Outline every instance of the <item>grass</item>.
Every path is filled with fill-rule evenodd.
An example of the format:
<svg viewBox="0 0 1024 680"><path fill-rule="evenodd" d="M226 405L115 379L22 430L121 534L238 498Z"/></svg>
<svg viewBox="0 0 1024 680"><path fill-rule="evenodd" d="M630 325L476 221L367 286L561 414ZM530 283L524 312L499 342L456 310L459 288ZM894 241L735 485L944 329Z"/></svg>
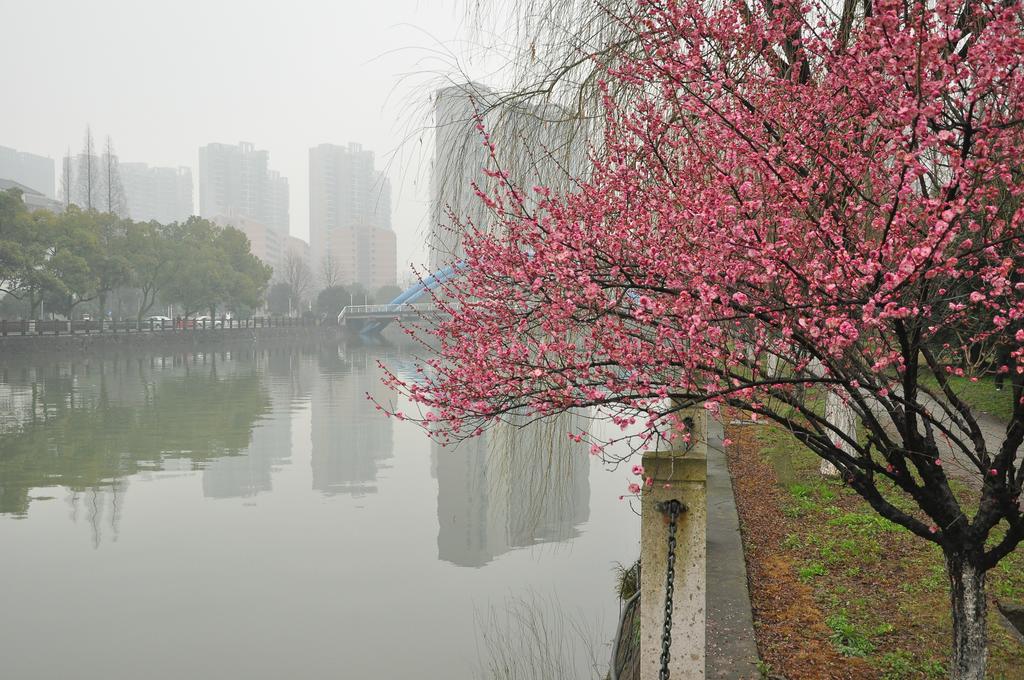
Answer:
<svg viewBox="0 0 1024 680"><path fill-rule="evenodd" d="M875 651L875 647L864 632L859 629L848 620L845 610L831 615L826 619L826 623L831 630L830 640L840 653L846 656L866 657Z"/></svg>
<svg viewBox="0 0 1024 680"><path fill-rule="evenodd" d="M826 575L826 570L824 565L819 562L814 562L802 567L798 570L798 576L802 582L807 583L813 581L816 577Z"/></svg>
<svg viewBox="0 0 1024 680"><path fill-rule="evenodd" d="M1004 382L1004 388L1001 392L996 389L995 380L993 376L983 376L973 380L967 377L949 376L948 380L955 393L975 410L990 414L1004 421L1008 421L1012 414L1012 391L1009 377ZM934 377L922 371L920 378L922 384L934 389L938 389L938 384Z"/></svg>
<svg viewBox="0 0 1024 680"><path fill-rule="evenodd" d="M830 633L828 640L844 656L864 659L879 679L944 678L950 638L948 587L941 550L880 516L841 482L822 479L818 473L819 459L778 428L763 426L754 430L764 463L777 467L780 457L787 456L792 476L783 488L781 514L785 539L778 542L777 554L790 560L799 580L810 587ZM1024 665L1024 649L997 624L990 606L990 677L1018 677ZM988 574L988 595L1012 602L1024 602L1024 551L1017 550ZM961 485L953 488L968 508L976 504L972 491ZM893 495L900 507L914 512L913 501Z"/></svg>

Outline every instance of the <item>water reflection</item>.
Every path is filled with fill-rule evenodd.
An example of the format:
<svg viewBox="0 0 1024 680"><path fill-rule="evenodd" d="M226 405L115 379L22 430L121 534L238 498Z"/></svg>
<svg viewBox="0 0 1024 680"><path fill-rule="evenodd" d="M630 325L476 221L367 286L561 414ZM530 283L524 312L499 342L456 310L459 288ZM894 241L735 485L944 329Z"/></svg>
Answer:
<svg viewBox="0 0 1024 680"><path fill-rule="evenodd" d="M26 515L30 505L30 489L63 486L70 490L72 507L77 508L80 494L94 493L92 504L98 506L95 494L100 491L118 494L125 476L166 469L170 460L183 458L193 469L218 458L239 454L249 448L253 423L270 409L270 399L253 363L227 355L190 355L163 357L55 362L1 370L0 405L6 416L0 425L0 514Z"/></svg>
<svg viewBox="0 0 1024 680"><path fill-rule="evenodd" d="M618 498L623 479L599 473L600 465L564 435L583 426L571 417L522 430L508 425L457 450L433 449L413 424L382 418L363 393L389 398L378 381L377 357L401 368L401 358L382 348L321 344L305 346L159 355L131 353L77 360L0 357L0 570L4 652L3 678L173 679L187 677L287 678L301 659L303 677L443 678L469 680L482 661L476 641L487 611L504 612L504 601L539 587L590 623L615 620L610 566L636 556L636 521ZM570 664L588 671L591 646L568 635L556 663L565 678ZM81 617L54 615L63 611L91 611L95 625L81 626ZM516 651L516 628L504 635ZM545 611L529 620L552 621ZM396 639L408 653L393 654ZM572 550L551 549L571 540Z"/></svg>
<svg viewBox="0 0 1024 680"><path fill-rule="evenodd" d="M308 377L300 368L299 354L277 349L261 352L262 374L272 389L267 389L269 404L267 414L260 421L251 443L242 455L221 457L205 464L203 474L203 492L205 497L216 498L245 497L272 490L272 475L275 469L288 462L291 455L291 416L288 405L308 396Z"/></svg>
<svg viewBox="0 0 1024 680"><path fill-rule="evenodd" d="M568 431L580 431L585 423L580 416L564 415L528 425L508 423L492 428L479 438L467 441L452 449L442 447L435 443L432 448L433 471L438 483L438 554L440 559L462 566L480 567L513 548L548 542L561 542L578 536L578 526L588 520L590 495L589 477L590 465L582 446L571 442L566 436Z"/></svg>
<svg viewBox="0 0 1024 680"><path fill-rule="evenodd" d="M327 344L296 352L293 348L44 362L25 365L4 364L0 372L0 513L25 517L32 501L53 497L33 489L65 487L72 518L87 517L98 540L103 517L115 533L129 478L138 474L178 470L202 470L202 494L213 499L247 497L272 490L274 472L291 461L293 406L309 403L311 487L320 493L360 496L377 492L378 475L394 454L393 421L377 415L365 398L368 392L381 401L389 398L374 369L376 358L364 349ZM579 417L567 416L524 427L508 423L454 449L432 448L432 473L437 480L438 556L460 566L480 567L513 548L572 539L589 516L589 464L584 452L564 435L584 425Z"/></svg>
<svg viewBox="0 0 1024 680"><path fill-rule="evenodd" d="M311 405L312 431L312 488L329 495L343 493L358 496L376 492L377 473L393 455L393 421L377 414L369 405L365 394L370 393L380 400L387 400L386 390L374 370L374 359L361 349L351 352L333 352L323 348L318 356L320 370Z"/></svg>

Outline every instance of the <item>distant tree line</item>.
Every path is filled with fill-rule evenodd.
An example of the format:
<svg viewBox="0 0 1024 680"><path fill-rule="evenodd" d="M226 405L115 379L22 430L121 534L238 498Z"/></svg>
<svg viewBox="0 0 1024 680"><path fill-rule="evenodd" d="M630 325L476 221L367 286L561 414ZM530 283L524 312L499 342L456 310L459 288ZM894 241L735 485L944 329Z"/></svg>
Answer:
<svg viewBox="0 0 1024 680"><path fill-rule="evenodd" d="M320 287L317 286L317 278L306 259L296 252L289 250L267 294L267 309L274 314L289 314L301 311L333 319L346 305L388 304L402 292L396 285L386 285L372 290L360 283L343 284L341 267L328 250L321 259L318 269Z"/></svg>
<svg viewBox="0 0 1024 680"><path fill-rule="evenodd" d="M181 223L136 222L114 214L70 204L63 214L27 210L17 190L0 192L0 317L40 318L47 311L69 318L88 309L122 318L133 316L141 320L160 303L177 307L186 318L201 312L214 316L227 310L242 316L261 306L273 270L251 253L248 238L237 229L220 227L196 216Z"/></svg>
<svg viewBox="0 0 1024 680"><path fill-rule="evenodd" d="M270 286L267 296L267 310L274 314L286 314L299 310L306 310L305 303L309 301L312 313L331 319L336 317L344 307L349 305L382 304L390 303L401 293L401 289L394 285L385 285L373 291L358 283L347 285L338 284L318 290L315 300L308 300L304 295L296 295L294 285L286 280L281 280Z"/></svg>

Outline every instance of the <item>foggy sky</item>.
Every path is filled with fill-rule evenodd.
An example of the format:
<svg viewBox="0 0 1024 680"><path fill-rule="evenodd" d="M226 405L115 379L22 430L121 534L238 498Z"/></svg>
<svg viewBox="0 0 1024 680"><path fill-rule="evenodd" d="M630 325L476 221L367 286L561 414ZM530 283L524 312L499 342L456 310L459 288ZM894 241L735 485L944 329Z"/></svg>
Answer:
<svg viewBox="0 0 1024 680"><path fill-rule="evenodd" d="M288 4L263 0L92 0L0 0L0 14L6 27L0 49L4 106L0 108L0 145L54 158L59 189L60 160L69 145L75 154L81 147L85 124L90 124L99 147L109 133L121 161L163 166L189 166L198 182L198 147L211 142L235 143L245 140L270 151L270 166L290 180L291 233L308 240L308 149L322 142L345 144L353 140L376 152L378 167L385 169L393 184L393 221L398 240L399 276L404 277L408 261L424 262L422 239L426 227L429 143L417 141L416 128L427 120L425 95L441 74L452 69L452 39L464 32L467 18L460 0L296 0Z"/></svg>

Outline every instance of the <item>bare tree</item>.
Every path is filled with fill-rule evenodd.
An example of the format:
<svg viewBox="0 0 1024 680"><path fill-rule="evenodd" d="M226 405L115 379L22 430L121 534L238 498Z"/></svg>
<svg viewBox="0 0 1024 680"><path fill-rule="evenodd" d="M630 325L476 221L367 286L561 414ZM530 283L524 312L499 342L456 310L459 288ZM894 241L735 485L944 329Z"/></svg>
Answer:
<svg viewBox="0 0 1024 680"><path fill-rule="evenodd" d="M302 255L290 249L285 257L281 281L289 286L291 291L293 308L298 308L307 297L313 282L313 276L309 266Z"/></svg>
<svg viewBox="0 0 1024 680"><path fill-rule="evenodd" d="M65 208L70 207L73 188L73 175L72 166L73 160L70 147L69 146L64 157L61 178L61 187L62 197L64 201Z"/></svg>
<svg viewBox="0 0 1024 680"><path fill-rule="evenodd" d="M127 214L127 201L119 171L119 162L114 150L111 137L107 135L105 143L105 148L102 160L103 168L102 184L106 211L124 218Z"/></svg>
<svg viewBox="0 0 1024 680"><path fill-rule="evenodd" d="M87 126L83 143L83 148L78 159L78 170L76 180L75 202L89 210L95 209L100 205L99 194L100 185L99 181L100 175L94 141L90 127Z"/></svg>
<svg viewBox="0 0 1024 680"><path fill-rule="evenodd" d="M341 274L339 264L328 247L320 263L320 277L324 288L332 288L338 285Z"/></svg>

